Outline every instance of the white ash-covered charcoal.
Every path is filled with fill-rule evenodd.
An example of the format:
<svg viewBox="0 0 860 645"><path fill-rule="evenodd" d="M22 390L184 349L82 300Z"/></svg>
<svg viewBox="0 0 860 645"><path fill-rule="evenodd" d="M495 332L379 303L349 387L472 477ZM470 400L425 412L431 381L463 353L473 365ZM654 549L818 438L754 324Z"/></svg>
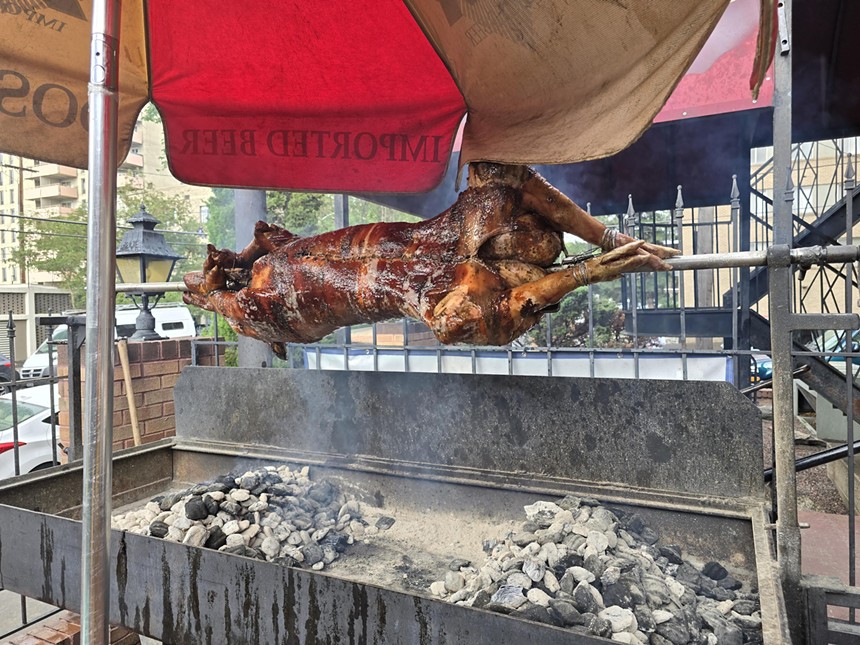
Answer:
<svg viewBox="0 0 860 645"><path fill-rule="evenodd" d="M757 595L744 587L723 565L713 560L700 569L687 559L680 545L659 543L659 534L636 513L605 507L596 500L568 496L558 501L539 501L524 507L526 520L508 535L488 537L482 541L487 561L450 568L443 579L430 584L430 593L453 603L492 610L622 642L645 645L742 645L762 642L760 608Z"/></svg>
<svg viewBox="0 0 860 645"><path fill-rule="evenodd" d="M297 469L282 466L264 468L235 475L221 475L207 483L195 485L184 491L172 492L147 502L141 509L116 515L111 519L114 528L176 542L279 563L289 566L304 566L319 570L333 563L358 539L366 540L375 534L389 529L396 521L394 517L373 513L374 517L365 517L367 509L358 500L350 498L327 480L311 481L309 467Z"/></svg>

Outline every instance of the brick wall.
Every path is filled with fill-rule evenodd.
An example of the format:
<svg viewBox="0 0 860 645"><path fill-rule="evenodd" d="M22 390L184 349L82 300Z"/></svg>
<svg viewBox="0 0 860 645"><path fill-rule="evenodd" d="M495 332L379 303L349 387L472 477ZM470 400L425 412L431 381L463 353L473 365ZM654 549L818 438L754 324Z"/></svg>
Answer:
<svg viewBox="0 0 860 645"><path fill-rule="evenodd" d="M128 342L129 367L142 442L147 443L175 435L173 387L182 369L191 364L191 341L187 339L168 339L159 341ZM114 451L134 445L130 411L119 354L114 351ZM59 430L60 440L65 446L69 445L68 364L66 346L60 346L58 354L58 365L60 401ZM197 345L198 365L214 365L214 347ZM82 368L82 383L86 378L86 373ZM85 347L80 351L84 363Z"/></svg>
<svg viewBox="0 0 860 645"><path fill-rule="evenodd" d="M72 612L63 611L29 628L23 632L7 641L7 645L80 645L81 641L80 630L80 616ZM141 641L139 636L127 628L110 626L110 645L139 645Z"/></svg>

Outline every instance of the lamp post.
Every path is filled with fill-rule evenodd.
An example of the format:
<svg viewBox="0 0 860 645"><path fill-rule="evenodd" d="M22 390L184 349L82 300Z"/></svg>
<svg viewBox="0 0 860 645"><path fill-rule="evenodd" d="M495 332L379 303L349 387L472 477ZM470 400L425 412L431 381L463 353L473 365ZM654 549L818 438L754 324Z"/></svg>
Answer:
<svg viewBox="0 0 860 645"><path fill-rule="evenodd" d="M158 222L146 209L142 203L139 211L127 221L133 228L125 233L117 249L117 271L119 282L126 283L168 282L177 259L183 257L176 254L166 242L162 233L154 230ZM136 320L135 333L128 339L132 341L152 340L161 338L155 331L155 320L149 308L149 296L155 296L154 306L162 294L141 291L136 294L141 296L140 313Z"/></svg>

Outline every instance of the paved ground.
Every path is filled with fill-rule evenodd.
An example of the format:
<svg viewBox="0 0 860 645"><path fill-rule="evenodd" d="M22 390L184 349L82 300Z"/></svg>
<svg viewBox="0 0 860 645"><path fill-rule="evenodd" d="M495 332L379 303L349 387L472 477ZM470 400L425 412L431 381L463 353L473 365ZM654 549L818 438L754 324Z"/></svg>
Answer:
<svg viewBox="0 0 860 645"><path fill-rule="evenodd" d="M0 593L0 635L6 634L21 627L23 623L22 619L21 596L10 591L2 590ZM30 623L51 612L56 611L56 608L32 599L27 599L26 605L27 619Z"/></svg>

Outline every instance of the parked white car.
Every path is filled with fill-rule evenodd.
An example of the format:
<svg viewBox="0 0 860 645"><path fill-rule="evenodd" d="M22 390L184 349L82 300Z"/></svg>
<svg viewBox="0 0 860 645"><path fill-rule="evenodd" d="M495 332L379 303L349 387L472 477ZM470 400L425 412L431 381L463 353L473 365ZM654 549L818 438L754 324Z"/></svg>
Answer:
<svg viewBox="0 0 860 645"><path fill-rule="evenodd" d="M19 455L20 475L49 467L55 464L53 460L50 397L50 384L17 390L17 401ZM0 479L15 476L13 415L12 398L11 393L0 396ZM54 385L54 415L59 407L59 399L56 385ZM62 447L57 440L57 459L62 455ZM55 431L59 432L58 420L55 415Z"/></svg>
<svg viewBox="0 0 860 645"><path fill-rule="evenodd" d="M181 304L164 304L151 309L155 319L155 331L164 338L171 338L189 337L197 335L194 320L188 308ZM40 378L49 376L48 341L44 341L39 347L24 363L20 371L21 378ZM129 337L135 332L135 321L140 311L132 305L119 306L116 311L116 326L115 333L117 337ZM55 342L68 340L68 333L66 325L60 325L53 331L53 338ZM57 352L54 346L54 361L57 361Z"/></svg>

